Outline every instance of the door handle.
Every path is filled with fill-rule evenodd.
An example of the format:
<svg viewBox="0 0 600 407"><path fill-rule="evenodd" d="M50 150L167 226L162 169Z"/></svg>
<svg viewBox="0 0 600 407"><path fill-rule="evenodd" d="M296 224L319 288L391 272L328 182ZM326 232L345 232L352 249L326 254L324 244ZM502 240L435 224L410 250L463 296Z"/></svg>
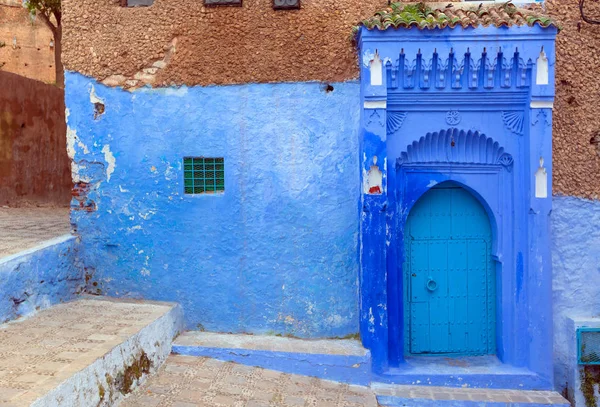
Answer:
<svg viewBox="0 0 600 407"><path fill-rule="evenodd" d="M428 280L426 284L426 288L431 292L435 291L437 289L438 285L436 281L433 278L429 277L428 276Z"/></svg>

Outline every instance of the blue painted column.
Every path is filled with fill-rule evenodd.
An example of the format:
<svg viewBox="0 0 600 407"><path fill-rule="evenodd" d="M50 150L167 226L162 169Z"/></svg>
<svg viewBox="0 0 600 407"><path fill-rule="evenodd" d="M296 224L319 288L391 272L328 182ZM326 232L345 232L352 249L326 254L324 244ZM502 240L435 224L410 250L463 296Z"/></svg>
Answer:
<svg viewBox="0 0 600 407"><path fill-rule="evenodd" d="M360 318L361 336L364 346L371 349L374 372L381 372L387 367L388 355L387 345L388 337L386 274L386 232L387 186L386 109L387 90L385 84L385 71L376 51L371 60L367 59L361 70L361 98L362 110L360 140L361 181L360 228L360 260L361 314Z"/></svg>
<svg viewBox="0 0 600 407"><path fill-rule="evenodd" d="M553 41L545 41L532 73L531 84L531 96L529 110L530 141L527 154L530 186L529 191L528 251L527 296L528 300L526 305L529 313L529 325L528 330L531 337L529 344L529 368L551 383L553 379L553 371L552 358L543 356L552 355L553 327L551 313L541 311L552 304L552 265L550 249L550 215L552 208L552 108L554 96L554 71L555 57Z"/></svg>

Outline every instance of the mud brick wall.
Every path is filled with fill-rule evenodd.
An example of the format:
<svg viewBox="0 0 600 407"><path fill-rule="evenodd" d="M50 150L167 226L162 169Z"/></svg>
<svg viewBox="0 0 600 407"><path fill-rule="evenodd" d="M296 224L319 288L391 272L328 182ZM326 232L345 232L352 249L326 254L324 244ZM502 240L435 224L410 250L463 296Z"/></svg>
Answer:
<svg viewBox="0 0 600 407"><path fill-rule="evenodd" d="M54 206L68 206L71 195L71 182L70 163L67 153L64 96L63 90L54 86L13 74L0 71L0 205L17 206L31 205Z"/></svg>
<svg viewBox="0 0 600 407"><path fill-rule="evenodd" d="M55 83L54 49L49 47L53 36L49 28L38 18L32 19L27 9L23 8L20 1L8 0L0 0L0 45L5 44L0 47L0 70L17 74L49 83ZM17 45L13 48L13 40L16 36Z"/></svg>

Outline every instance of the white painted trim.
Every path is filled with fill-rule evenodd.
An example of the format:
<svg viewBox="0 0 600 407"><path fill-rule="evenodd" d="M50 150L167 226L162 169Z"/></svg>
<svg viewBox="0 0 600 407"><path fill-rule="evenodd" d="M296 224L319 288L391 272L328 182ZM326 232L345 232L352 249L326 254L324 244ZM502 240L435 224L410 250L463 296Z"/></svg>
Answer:
<svg viewBox="0 0 600 407"><path fill-rule="evenodd" d="M385 100L378 100L376 101L365 101L364 104L364 108L367 109L386 109L387 105L387 101Z"/></svg>
<svg viewBox="0 0 600 407"><path fill-rule="evenodd" d="M548 85L549 76L548 59L544 51L543 46L540 53L540 54L536 62L536 85Z"/></svg>
<svg viewBox="0 0 600 407"><path fill-rule="evenodd" d="M530 104L530 108L536 109L540 109L547 108L552 109L553 107L553 101L531 101Z"/></svg>
<svg viewBox="0 0 600 407"><path fill-rule="evenodd" d="M374 57L369 66L371 76L370 82L371 86L381 86L383 83L383 64L378 54L377 49L374 56Z"/></svg>

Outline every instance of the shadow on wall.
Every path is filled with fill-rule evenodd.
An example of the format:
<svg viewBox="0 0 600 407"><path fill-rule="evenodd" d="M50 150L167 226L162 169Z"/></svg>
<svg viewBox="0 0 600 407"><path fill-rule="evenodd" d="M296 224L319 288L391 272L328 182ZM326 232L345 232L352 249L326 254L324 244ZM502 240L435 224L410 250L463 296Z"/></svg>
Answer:
<svg viewBox="0 0 600 407"><path fill-rule="evenodd" d="M3 89L0 104L0 205L17 206L35 205L42 206L68 206L70 199L71 182L70 163L67 154L64 91L58 87L5 72L0 72L0 89Z"/></svg>
<svg viewBox="0 0 600 407"><path fill-rule="evenodd" d="M65 235L49 241L42 246L0 259L0 320L0 324L21 317L29 315L40 309L44 309L56 304L74 299L77 295L83 292L84 280L81 270L76 264L75 237Z"/></svg>

